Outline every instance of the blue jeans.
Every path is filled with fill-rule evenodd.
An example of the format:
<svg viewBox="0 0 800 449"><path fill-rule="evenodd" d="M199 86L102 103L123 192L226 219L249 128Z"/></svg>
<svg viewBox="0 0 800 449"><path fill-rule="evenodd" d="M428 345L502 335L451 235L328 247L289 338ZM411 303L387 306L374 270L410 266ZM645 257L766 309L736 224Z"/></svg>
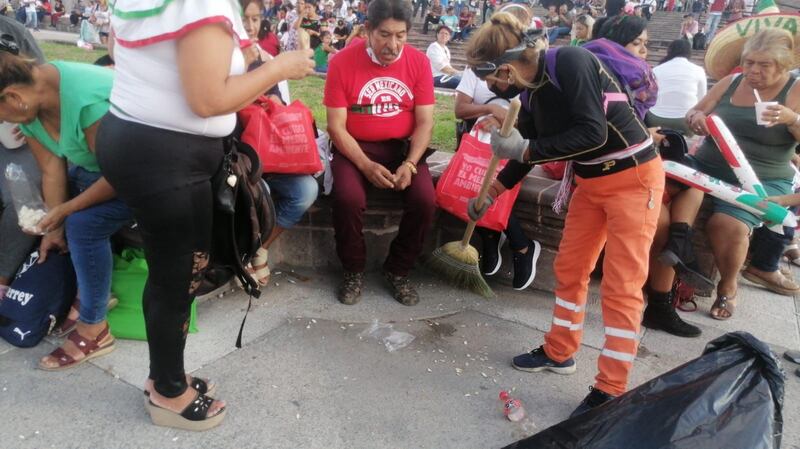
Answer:
<svg viewBox="0 0 800 449"><path fill-rule="evenodd" d="M714 36L721 19L721 13L713 12L709 14L705 26L706 42L710 43Z"/></svg>
<svg viewBox="0 0 800 449"><path fill-rule="evenodd" d="M753 231L753 236L750 245L750 254L751 256L750 265L759 270L767 272L773 272L778 271L780 259L783 255L785 248L792 240L794 236L794 228L786 227L783 228L784 234L782 235L772 231L764 226L761 226Z"/></svg>
<svg viewBox="0 0 800 449"><path fill-rule="evenodd" d="M437 76L433 78L434 87L437 87L454 89L458 86L461 80L461 76L441 75L442 76Z"/></svg>
<svg viewBox="0 0 800 449"><path fill-rule="evenodd" d="M39 29L38 28L38 17L36 13L37 12L31 12L26 10L26 21L25 26L29 28Z"/></svg>
<svg viewBox="0 0 800 449"><path fill-rule="evenodd" d="M111 279L113 264L110 236L132 220L132 213L120 199L113 199L76 212L66 218L65 224L66 238L77 279L80 302L80 321L89 324L96 324L106 319L107 305L111 288ZM100 178L101 174L88 171L80 167L73 166L69 170L69 176L72 198L86 190Z"/></svg>
<svg viewBox="0 0 800 449"><path fill-rule="evenodd" d="M548 37L549 43L552 44L556 41L559 36L568 35L572 29L568 27L554 27L549 29L547 33Z"/></svg>
<svg viewBox="0 0 800 449"><path fill-rule="evenodd" d="M474 26L467 26L463 28L460 31L455 33L454 38L454 39L461 40L466 40L470 37L469 36L471 33L475 28Z"/></svg>
<svg viewBox="0 0 800 449"><path fill-rule="evenodd" d="M264 177L272 193L277 196L276 207L276 222L279 227L286 229L290 228L299 222L303 215L317 198L318 190L318 185L316 180L312 176L308 175L269 174Z"/></svg>

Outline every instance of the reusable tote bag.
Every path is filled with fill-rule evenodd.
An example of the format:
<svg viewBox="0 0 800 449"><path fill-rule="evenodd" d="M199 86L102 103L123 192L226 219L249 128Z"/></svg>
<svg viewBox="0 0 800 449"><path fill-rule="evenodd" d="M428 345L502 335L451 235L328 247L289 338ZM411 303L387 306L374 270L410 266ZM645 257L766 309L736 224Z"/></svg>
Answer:
<svg viewBox="0 0 800 449"><path fill-rule="evenodd" d="M488 132L474 131L463 136L458 150L436 185L436 202L439 207L464 221L469 221L467 213L467 203L469 199L477 196L492 155ZM488 210L486 214L477 222L478 226L498 231L505 230L512 209L521 188L521 182L513 188L503 193ZM505 166L507 161L501 161L495 176Z"/></svg>
<svg viewBox="0 0 800 449"><path fill-rule="evenodd" d="M142 304L142 297L148 273L148 269L143 250L127 248L123 250L120 256L114 254L114 267L112 275L112 292L119 299L119 303L113 310L109 311L107 317L112 334L117 338L137 340L147 340ZM194 334L198 331L196 324L196 300L191 307L189 332Z"/></svg>
<svg viewBox="0 0 800 449"><path fill-rule="evenodd" d="M318 153L313 118L310 110L302 102L297 101L285 106L263 96L238 113L244 129L240 140L252 146L259 155L264 173L301 174L313 175L323 170L323 165Z"/></svg>

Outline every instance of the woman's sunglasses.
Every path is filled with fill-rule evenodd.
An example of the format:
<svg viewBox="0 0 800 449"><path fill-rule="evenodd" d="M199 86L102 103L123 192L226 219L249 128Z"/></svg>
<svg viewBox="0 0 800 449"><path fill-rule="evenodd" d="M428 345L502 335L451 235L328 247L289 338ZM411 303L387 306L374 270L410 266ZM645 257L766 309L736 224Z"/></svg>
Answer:
<svg viewBox="0 0 800 449"><path fill-rule="evenodd" d="M532 29L525 32L522 38L522 42L517 46L509 49L493 61L488 61L471 67L473 71L479 79L484 80L489 76L497 72L501 65L520 59L525 50L534 45L536 41L544 36L543 30L539 29Z"/></svg>
<svg viewBox="0 0 800 449"><path fill-rule="evenodd" d="M8 34L2 34L0 37L0 51L5 51L14 55L19 55L20 50L18 45L12 36Z"/></svg>
<svg viewBox="0 0 800 449"><path fill-rule="evenodd" d="M513 48L507 50L500 56L493 61L489 61L473 66L472 69L475 74L479 79L484 80L489 76L497 72L497 71L502 65L519 59L523 53L528 47L527 43L523 43Z"/></svg>

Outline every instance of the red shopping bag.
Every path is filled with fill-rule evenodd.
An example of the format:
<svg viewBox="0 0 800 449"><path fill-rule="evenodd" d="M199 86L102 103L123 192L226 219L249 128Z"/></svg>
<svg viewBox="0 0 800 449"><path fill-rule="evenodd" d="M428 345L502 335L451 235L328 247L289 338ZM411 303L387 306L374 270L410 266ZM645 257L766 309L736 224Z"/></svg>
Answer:
<svg viewBox="0 0 800 449"><path fill-rule="evenodd" d="M323 170L315 139L313 116L309 108L298 100L286 106L263 96L237 114L243 125L241 140L255 149L261 161L264 173L304 174L314 174Z"/></svg>
<svg viewBox="0 0 800 449"><path fill-rule="evenodd" d="M487 139L481 140L473 133L463 135L458 151L452 159L439 180L436 187L436 200L439 207L465 221L469 221L467 213L467 203L469 199L477 196L492 155L490 144ZM477 225L486 228L498 231L505 230L512 209L521 188L521 182L513 188L503 193L488 210L486 214L478 221ZM498 167L497 173L505 166L507 161L501 161Z"/></svg>

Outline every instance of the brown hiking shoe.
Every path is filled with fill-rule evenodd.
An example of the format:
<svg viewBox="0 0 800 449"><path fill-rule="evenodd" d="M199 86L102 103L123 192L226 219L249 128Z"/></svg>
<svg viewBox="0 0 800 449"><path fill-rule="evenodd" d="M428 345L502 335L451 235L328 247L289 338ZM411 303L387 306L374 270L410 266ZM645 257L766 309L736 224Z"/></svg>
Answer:
<svg viewBox="0 0 800 449"><path fill-rule="evenodd" d="M345 272L343 281L338 290L337 298L342 304L353 305L359 302L364 282L364 272Z"/></svg>
<svg viewBox="0 0 800 449"><path fill-rule="evenodd" d="M389 283L394 297L397 301L404 305L409 306L415 305L419 302L419 298L418 294L411 284L409 280L408 276L398 276L384 270L384 276Z"/></svg>

